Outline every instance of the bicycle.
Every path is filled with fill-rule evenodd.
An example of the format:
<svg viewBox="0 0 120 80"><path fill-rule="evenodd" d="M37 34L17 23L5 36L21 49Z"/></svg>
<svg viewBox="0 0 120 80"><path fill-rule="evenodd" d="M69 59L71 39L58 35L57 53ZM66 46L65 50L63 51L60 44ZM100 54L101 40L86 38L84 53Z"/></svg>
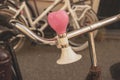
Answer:
<svg viewBox="0 0 120 80"><path fill-rule="evenodd" d="M29 9L30 10L27 5L27 0L23 0L21 4L18 9L16 9L10 6L8 6L9 10L13 12L14 10L15 15L10 16L15 19L17 19L17 18L22 16L23 21L25 25L25 26L29 26L28 28L42 38L46 39L50 39L55 40L53 39L56 35L56 34L53 30L48 28L48 24L46 19L43 20L43 17L47 15L48 13L49 12L59 4L61 3L65 4L61 8L60 10L67 10L69 15L72 20L70 22L69 26L67 30L67 32L71 32L71 31L79 29L81 27L86 26L98 21L96 14L94 12L89 5L85 5L83 0L80 1L81 4L79 5L77 5L71 3L70 1L71 0L56 0L38 16L34 19L33 18L33 14L32 17L30 13ZM87 43L85 35L82 35L83 38L77 37L75 39L75 36L72 40L72 37L69 41L73 49L76 51L84 50L88 45L88 41ZM13 45L17 45L17 47L21 46L22 43L23 45L24 39L23 41L24 37L24 36L20 34L15 36L20 39L19 40L16 44ZM25 16L25 18L23 14L21 16L21 12L24 12L28 15ZM97 32L98 31L94 31L95 37L97 33ZM77 41L78 39L82 39L81 41ZM2 9L0 10L4 12L4 9ZM44 44L44 41L41 43ZM71 7L71 4L73 5ZM1 11L0 13L1 15ZM3 12L2 14L4 14ZM52 32L52 36L51 34ZM18 43L19 41L19 45ZM7 10L8 12L8 9ZM24 11L23 10L24 8Z"/></svg>
<svg viewBox="0 0 120 80"><path fill-rule="evenodd" d="M13 75L13 80L22 80L22 77L20 71L19 66L17 62L16 57L14 53L14 51L11 45L6 41L10 41L8 40L10 39L8 38L13 36L8 34L13 34L10 29L6 30L5 27L0 29L1 30L0 34L1 32L0 37L0 43L2 40L2 44L1 42L0 44L4 46L2 48L8 49L7 50L11 53L9 54L13 57L12 58L11 62L13 62L13 65L11 66L11 64L10 64L6 66L7 65L2 65L5 66L7 69L8 72L8 67L10 68L9 70L11 70L10 66L12 67L13 67L12 70ZM92 48L91 53L95 53L94 52L95 48L94 50L94 43L91 42L95 40L91 40L94 38L92 38L93 36L90 31L92 31L104 26L111 24L120 20L120 14L117 15L98 22L89 26L87 26L81 29L74 31L70 34L68 34L67 38L68 36L68 38L76 36L80 34L84 34L85 33L90 32L91 36L92 35L90 39L90 44L91 48L90 49ZM99 67L97 69L96 64L96 59L95 62L94 64L94 59L96 58L95 55L96 54L93 54L91 57L91 59L92 65L96 65L94 66L96 67L92 66L92 68L90 68L90 75L89 73L87 78L91 78L90 79L94 77L96 79L97 77L97 80L100 76L100 72ZM25 28L25 26L17 22L14 23L12 20L12 24L15 24L15 27L19 30L24 33L24 30L23 31L20 29L28 29L26 30L25 31L29 32L30 31L26 31L29 29ZM5 63L3 64L7 63L11 63L9 62L7 61L10 61L8 57L4 56L0 56L3 57L7 58L8 59L4 59L4 58L2 59L6 61L2 62L2 64ZM7 76L11 76L12 78L12 75L9 75L9 73L5 73L5 74L3 72L1 73L5 75L6 76L3 76L1 77L2 79L7 78L9 77L4 77ZM47 43L53 42L55 41L52 41L44 40L46 44ZM6 51L4 52L3 50L3 54L7 53L6 52ZM6 69L3 67L2 67L2 70ZM92 73L95 73L95 75L92 75ZM38 38L42 40L44 39ZM10 36L9 37L6 37L7 36ZM10 77L9 79L11 80ZM90 38L90 35L89 36ZM2 53L2 50L1 51Z"/></svg>

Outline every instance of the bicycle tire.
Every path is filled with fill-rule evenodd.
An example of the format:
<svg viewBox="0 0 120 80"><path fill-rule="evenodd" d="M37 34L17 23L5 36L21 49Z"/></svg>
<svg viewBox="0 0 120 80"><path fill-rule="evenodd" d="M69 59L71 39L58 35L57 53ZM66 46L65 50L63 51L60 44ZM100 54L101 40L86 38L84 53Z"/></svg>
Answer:
<svg viewBox="0 0 120 80"><path fill-rule="evenodd" d="M71 41L73 40L71 38L69 41L69 42L71 46L74 51L81 51L87 48L88 46L88 41L87 34L83 34L79 36L78 35L76 39L74 36L75 41ZM85 26L87 26L94 23L98 21L98 19L95 13L91 8L85 15L89 20L90 18L90 22L92 23L86 25L85 23L81 28ZM83 44L80 40L80 36L82 36L86 38L86 40L83 40L86 42L83 42ZM95 30L94 32L93 30L94 38L95 38L97 34L97 30ZM79 40L81 42L77 42L76 44L75 40L76 41ZM74 24L74 26L75 26L75 25ZM81 44L78 44L79 43Z"/></svg>
<svg viewBox="0 0 120 80"><path fill-rule="evenodd" d="M14 14L14 11L11 10L10 9L6 9L6 8L0 9L0 25L1 27L7 27L8 29L12 29L13 31L15 30L16 31L18 32L18 34L20 34L20 32L13 28L13 26L9 24L9 21ZM14 36L12 38L14 37L15 39L12 40L12 39L9 39L10 43L12 44L15 51L19 51L21 48L23 46L25 39L24 37L16 37L17 35L15 34L16 36ZM26 23L25 22L24 19L22 19L22 17L18 17L17 21L18 20L22 22L26 25ZM14 41L14 40L16 40ZM15 41L16 41L16 42Z"/></svg>

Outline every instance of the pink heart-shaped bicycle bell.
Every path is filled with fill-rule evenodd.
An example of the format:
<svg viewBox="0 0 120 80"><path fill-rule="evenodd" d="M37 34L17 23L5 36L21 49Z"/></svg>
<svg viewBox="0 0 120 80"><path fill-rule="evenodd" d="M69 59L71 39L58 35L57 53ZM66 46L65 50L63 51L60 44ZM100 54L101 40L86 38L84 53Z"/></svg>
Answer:
<svg viewBox="0 0 120 80"><path fill-rule="evenodd" d="M62 34L66 32L66 30L69 20L69 18L66 12L62 10L58 11L49 13L48 18L48 22L52 28L56 31L57 34Z"/></svg>

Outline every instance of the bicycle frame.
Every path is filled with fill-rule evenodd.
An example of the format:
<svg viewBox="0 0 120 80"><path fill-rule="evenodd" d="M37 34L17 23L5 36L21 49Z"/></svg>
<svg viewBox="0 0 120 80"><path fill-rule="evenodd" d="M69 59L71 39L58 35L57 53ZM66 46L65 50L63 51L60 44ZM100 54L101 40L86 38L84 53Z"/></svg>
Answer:
<svg viewBox="0 0 120 80"><path fill-rule="evenodd" d="M56 0L44 11L33 21L28 8L24 0L24 2L23 2L19 9L18 11L17 9L17 12L13 18L16 18L20 13L23 9L24 9L24 10L27 15L26 15L30 24L31 28L31 29L35 29L35 27L34 27L43 17L47 15L47 13L55 7L61 2L63 1L61 0ZM73 19L76 26L76 27L73 28L75 29L79 29L80 27L77 20L80 20L84 15L87 11L87 10L91 9L91 7L87 5L80 5L80 7L85 8L86 8L82 14L81 17L78 18L74 12L77 8L75 7L74 11L71 7L70 1L68 0L62 0L64 1L64 5L63 6L60 10L66 10L67 9L70 14L71 14L72 18ZM40 30L44 30L48 24L49 23L45 23L41 28Z"/></svg>

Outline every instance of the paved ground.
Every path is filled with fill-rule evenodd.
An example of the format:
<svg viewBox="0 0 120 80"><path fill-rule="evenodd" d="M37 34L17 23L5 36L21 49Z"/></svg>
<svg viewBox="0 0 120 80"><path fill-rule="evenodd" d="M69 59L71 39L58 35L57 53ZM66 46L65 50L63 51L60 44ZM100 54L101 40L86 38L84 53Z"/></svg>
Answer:
<svg viewBox="0 0 120 80"><path fill-rule="evenodd" d="M60 50L59 50L54 46L47 46L43 45L39 46L32 46L28 43L26 43L22 49L17 54L18 59L21 69L21 70L24 80L85 80L85 78L89 70L90 66L90 61L88 49L85 50L81 52L76 52L84 57L81 60L72 64L66 65L61 66L61 65L56 64L56 60L59 58L60 54ZM111 78L110 69L109 71L110 66L116 63L120 62L120 40L105 40L101 42L96 42L96 48L98 60L98 64L101 66L102 70L102 80L114 80Z"/></svg>

